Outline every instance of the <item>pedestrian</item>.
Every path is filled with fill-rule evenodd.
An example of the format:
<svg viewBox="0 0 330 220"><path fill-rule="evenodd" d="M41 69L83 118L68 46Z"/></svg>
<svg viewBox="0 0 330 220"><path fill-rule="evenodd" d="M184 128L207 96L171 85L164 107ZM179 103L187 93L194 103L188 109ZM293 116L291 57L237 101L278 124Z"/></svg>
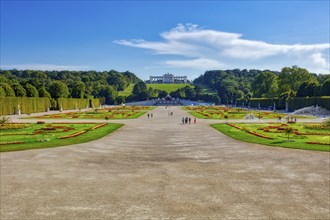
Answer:
<svg viewBox="0 0 330 220"><path fill-rule="evenodd" d="M185 120L184 116L182 119L182 124L184 124Z"/></svg>
<svg viewBox="0 0 330 220"><path fill-rule="evenodd" d="M173 116L173 110L171 113L171 116Z"/></svg>
<svg viewBox="0 0 330 220"><path fill-rule="evenodd" d="M194 117L194 124L196 124L196 117Z"/></svg>
<svg viewBox="0 0 330 220"><path fill-rule="evenodd" d="M189 120L189 124L191 124L191 118L189 116L188 122Z"/></svg>
<svg viewBox="0 0 330 220"><path fill-rule="evenodd" d="M188 117L186 117L185 120L185 124L189 123L188 122Z"/></svg>
<svg viewBox="0 0 330 220"><path fill-rule="evenodd" d="M149 119L150 115L150 114L148 113L147 115Z"/></svg>
<svg viewBox="0 0 330 220"><path fill-rule="evenodd" d="M151 118L153 118L153 113L151 113Z"/></svg>

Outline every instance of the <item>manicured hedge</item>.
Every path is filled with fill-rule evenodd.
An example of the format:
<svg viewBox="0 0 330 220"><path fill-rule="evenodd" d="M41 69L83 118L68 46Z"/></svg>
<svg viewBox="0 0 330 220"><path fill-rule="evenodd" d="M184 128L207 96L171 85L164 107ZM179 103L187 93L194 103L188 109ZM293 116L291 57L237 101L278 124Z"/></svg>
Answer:
<svg viewBox="0 0 330 220"><path fill-rule="evenodd" d="M321 97L298 97L290 98L287 100L289 111L293 111L299 109L310 106L314 106L317 105L327 109L330 110L330 96L323 96ZM240 106L247 106L248 102L251 108L258 108L259 104L261 108L266 108L270 106L274 106L274 102L275 103L276 109L285 109L285 100L283 100L275 98L253 98L248 100L242 99L238 99L237 101L237 105Z"/></svg>
<svg viewBox="0 0 330 220"><path fill-rule="evenodd" d="M18 105L20 109L22 114L28 114L36 112L43 112L48 110L46 109L50 107L50 102L49 98L45 98L25 97L0 97L0 101L1 105L0 110L0 115L6 115L17 114L18 112Z"/></svg>
<svg viewBox="0 0 330 220"><path fill-rule="evenodd" d="M68 110L81 109L85 108L98 107L100 106L100 102L99 99L87 99L69 98L61 98L57 99L57 104L56 109L60 109L62 105L62 110Z"/></svg>
<svg viewBox="0 0 330 220"><path fill-rule="evenodd" d="M62 110L66 110L95 107L99 107L100 103L99 99L87 99L65 98L61 98L57 100L46 98L24 97L0 97L0 115L10 115L18 113L18 106L19 106L22 114L27 114L39 112L45 112L48 108L53 109L59 109L62 104Z"/></svg>
<svg viewBox="0 0 330 220"><path fill-rule="evenodd" d="M300 97L290 98L288 99L288 103L289 111L293 111L299 109L310 106L315 106L317 105L327 109L330 110L330 96L324 96L320 97Z"/></svg>

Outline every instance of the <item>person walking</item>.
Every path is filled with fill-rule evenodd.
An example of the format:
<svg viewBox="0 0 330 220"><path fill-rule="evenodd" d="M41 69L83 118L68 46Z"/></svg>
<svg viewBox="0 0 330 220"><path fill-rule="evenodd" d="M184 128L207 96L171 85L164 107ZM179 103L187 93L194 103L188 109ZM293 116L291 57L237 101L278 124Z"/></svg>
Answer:
<svg viewBox="0 0 330 220"><path fill-rule="evenodd" d="M186 117L185 120L185 124L189 123L188 122L188 117Z"/></svg>
<svg viewBox="0 0 330 220"><path fill-rule="evenodd" d="M189 116L188 122L189 120L189 124L191 124L191 118Z"/></svg>
<svg viewBox="0 0 330 220"><path fill-rule="evenodd" d="M183 116L182 118L182 124L186 123L185 122L185 118Z"/></svg>
<svg viewBox="0 0 330 220"><path fill-rule="evenodd" d="M194 124L196 124L196 117L194 117Z"/></svg>
<svg viewBox="0 0 330 220"><path fill-rule="evenodd" d="M149 119L150 115L150 114L148 113L147 115Z"/></svg>
<svg viewBox="0 0 330 220"><path fill-rule="evenodd" d="M151 113L151 118L153 118L153 113Z"/></svg>

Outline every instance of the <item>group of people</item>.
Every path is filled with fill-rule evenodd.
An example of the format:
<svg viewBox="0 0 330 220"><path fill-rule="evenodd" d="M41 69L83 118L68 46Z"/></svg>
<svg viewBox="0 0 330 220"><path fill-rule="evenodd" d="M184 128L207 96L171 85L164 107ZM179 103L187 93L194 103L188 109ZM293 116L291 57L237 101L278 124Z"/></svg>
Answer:
<svg viewBox="0 0 330 220"><path fill-rule="evenodd" d="M149 118L153 118L153 113L148 113L147 116Z"/></svg>
<svg viewBox="0 0 330 220"><path fill-rule="evenodd" d="M186 117L182 117L182 124L189 124L187 123L191 124L191 120L192 120L189 116L189 119L186 115ZM196 124L196 117L194 117L194 119L193 123Z"/></svg>

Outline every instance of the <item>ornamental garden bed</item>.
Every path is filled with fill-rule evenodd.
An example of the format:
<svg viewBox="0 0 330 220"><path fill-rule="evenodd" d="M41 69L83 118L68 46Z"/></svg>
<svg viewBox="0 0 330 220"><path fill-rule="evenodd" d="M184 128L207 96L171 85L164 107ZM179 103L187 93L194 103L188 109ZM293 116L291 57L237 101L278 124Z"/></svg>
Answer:
<svg viewBox="0 0 330 220"><path fill-rule="evenodd" d="M31 149L52 147L68 145L87 142L93 140L100 138L114 131L122 126L122 124L104 123L46 123L40 124L34 123L18 124L20 125L8 123L6 124L0 125L0 152L10 151Z"/></svg>
<svg viewBox="0 0 330 220"><path fill-rule="evenodd" d="M30 117L26 117L25 119L35 118L38 119L97 119L101 120L107 118L107 120L124 119L131 119L140 117L148 111L153 109L155 107L137 106L126 106L122 107L116 107L100 109L95 109L90 111L84 112L69 112L65 113L53 114L52 115L46 114L42 116Z"/></svg>
<svg viewBox="0 0 330 220"><path fill-rule="evenodd" d="M276 146L290 148L324 151L330 151L330 131L329 127L326 127L321 124L315 124L312 126L307 123L283 124L277 123L268 124L246 123L233 123L229 124L217 124L211 125L215 128L221 132L235 139L247 142L263 144L263 145ZM292 130L288 138L287 129ZM317 128L317 131L314 129Z"/></svg>
<svg viewBox="0 0 330 220"><path fill-rule="evenodd" d="M277 119L281 116L281 121L285 122L286 120L285 118L286 114L278 113L270 111L247 110L246 109L234 108L230 108L218 106L190 106L188 107L183 107L183 109L187 111L194 116L199 118L212 119L245 119L247 115L249 115L255 119ZM295 119L308 118L314 118L310 116L302 116L298 115L293 117L297 118ZM292 120L288 121L296 124L296 121Z"/></svg>

